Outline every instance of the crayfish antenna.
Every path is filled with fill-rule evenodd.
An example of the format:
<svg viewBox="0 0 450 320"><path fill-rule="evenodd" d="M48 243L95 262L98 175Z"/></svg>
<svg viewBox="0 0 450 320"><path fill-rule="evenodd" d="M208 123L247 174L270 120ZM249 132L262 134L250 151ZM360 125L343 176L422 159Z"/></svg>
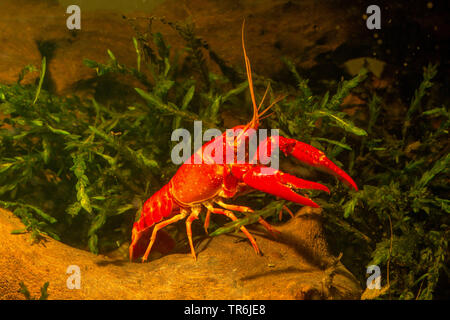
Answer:
<svg viewBox="0 0 450 320"><path fill-rule="evenodd" d="M253 109L253 116L251 121L244 128L244 132L249 128L257 129L259 125L260 120L262 120L261 116L265 114L269 110L277 103L284 99L286 97L284 96L279 97L260 113L259 112L262 106L268 92L270 88L270 81L261 100L259 106L257 106L255 96L252 77L251 66L250 61L246 53L244 32L245 26L245 18L242 25L242 45L245 63L250 93L252 101Z"/></svg>
<svg viewBox="0 0 450 320"><path fill-rule="evenodd" d="M257 128L259 124L258 111L258 107L257 107L255 98L252 78L251 67L250 62L246 53L245 44L244 30L245 28L245 19L243 20L242 29L242 44L245 63L250 93L252 101L253 107L253 117L250 123L246 125L245 129L249 128L247 127Z"/></svg>

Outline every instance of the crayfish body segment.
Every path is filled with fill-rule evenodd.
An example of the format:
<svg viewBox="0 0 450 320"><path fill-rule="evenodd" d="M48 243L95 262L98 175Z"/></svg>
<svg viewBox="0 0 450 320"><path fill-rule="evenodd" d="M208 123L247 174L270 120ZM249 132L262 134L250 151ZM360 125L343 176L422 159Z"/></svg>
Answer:
<svg viewBox="0 0 450 320"><path fill-rule="evenodd" d="M181 166L169 182L144 203L140 219L133 224L131 244L129 248L129 254L131 261L143 255L142 261L146 261L152 248L157 241L157 234L169 239L162 229L166 226L186 218L186 229L192 256L196 259L192 238L191 223L197 219L203 207L207 210L207 216L205 222L205 231L207 231L210 213L224 215L234 221L238 220L232 211L245 212L253 212L251 208L224 203L223 199L229 199L252 190L257 190L277 196L283 199L307 206L318 207L312 200L295 192L296 189L310 189L330 192L327 187L318 183L301 179L277 169L263 165L259 159L260 149L268 151L269 158L275 147L287 156L292 156L302 162L331 174L353 189L358 190L357 186L350 176L328 159L323 152L305 143L280 136L272 136L262 140L253 155L247 150L246 157L250 160L245 163L227 163L225 156L230 149L234 151L248 140L248 135L238 134L234 140L226 139L226 132L203 145L190 159ZM261 117L275 102L260 113L259 110L263 101L257 106L255 100L253 89L250 64L245 51L244 41L242 33L242 42L249 86L253 107L253 119L246 125L233 128L244 133L252 129L257 130ZM223 148L222 159L204 156L211 147ZM255 240L243 225L240 230L246 235L258 255L260 251ZM276 231L260 217L259 221L272 235Z"/></svg>

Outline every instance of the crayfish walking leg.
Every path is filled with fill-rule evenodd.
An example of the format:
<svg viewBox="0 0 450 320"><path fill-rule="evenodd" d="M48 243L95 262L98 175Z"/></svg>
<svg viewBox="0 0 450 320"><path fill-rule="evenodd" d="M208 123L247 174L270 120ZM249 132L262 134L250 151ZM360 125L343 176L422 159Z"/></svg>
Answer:
<svg viewBox="0 0 450 320"><path fill-rule="evenodd" d="M213 213L217 214L221 214L226 216L232 220L233 221L237 221L238 219L231 211L223 209L217 208L215 208L210 205L206 205L208 210ZM244 226L241 226L240 229L247 237L251 243L254 249L257 254L260 254L260 251L253 236L252 236Z"/></svg>
<svg viewBox="0 0 450 320"><path fill-rule="evenodd" d="M148 246L142 259L142 263L143 262L147 261L148 257L148 256L155 241L158 230L168 225L176 222L183 219L187 216L187 211L183 210L182 209L181 213L169 219L163 221L155 225L155 226L152 233L150 242Z"/></svg>
<svg viewBox="0 0 450 320"><path fill-rule="evenodd" d="M194 220L198 219L198 216L201 210L201 208L199 207L193 207L190 215L186 220L186 229L190 247L192 256L193 256L194 260L196 260L196 256L193 244L192 235L191 225L193 221Z"/></svg>
<svg viewBox="0 0 450 320"><path fill-rule="evenodd" d="M221 201L216 201L217 204L226 209L245 213L246 212L250 212L250 213L254 212L254 210L250 208L245 206L241 206L237 205L227 204ZM258 222L266 228L266 230L272 234L272 236L276 237L276 233L280 233L279 231L274 228L266 221L261 217L259 217Z"/></svg>

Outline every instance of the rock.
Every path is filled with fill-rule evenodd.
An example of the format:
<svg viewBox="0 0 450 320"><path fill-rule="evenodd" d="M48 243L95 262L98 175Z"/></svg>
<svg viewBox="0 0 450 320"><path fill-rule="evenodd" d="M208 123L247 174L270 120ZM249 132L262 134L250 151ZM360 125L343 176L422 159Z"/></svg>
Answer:
<svg viewBox="0 0 450 320"><path fill-rule="evenodd" d="M47 237L38 244L30 244L30 234L11 234L12 230L23 228L20 220L8 211L0 209L0 299L25 299L18 291L20 281L24 282L33 297L39 297L41 288L46 281L50 283L48 289L49 299L213 299L360 299L361 289L356 279L344 266L329 254L320 223L320 209L303 208L292 220L277 228L281 233L275 241L267 232L250 229L264 255L260 256L255 254L252 247L242 234L223 235L212 238L206 238L196 243L197 261L192 260L188 247L182 252L165 255L148 263L132 263L124 258L113 258L94 254L71 247ZM70 275L65 273L70 265L80 266L81 289L68 289L67 280Z"/></svg>
<svg viewBox="0 0 450 320"><path fill-rule="evenodd" d="M382 61L373 58L367 57L360 57L362 58L357 58L349 60L344 63L344 66L349 74L355 77L363 67L367 68L371 72L378 78L380 78L386 65L386 63Z"/></svg>
<svg viewBox="0 0 450 320"><path fill-rule="evenodd" d="M182 5L176 0L167 0L152 12L156 16L164 16L170 21L184 21L189 17L196 24L197 35L206 40L212 49L231 66L240 68L244 71L241 36L242 21L245 17L245 37L247 54L251 62L253 71L257 74L274 78L286 67L279 57L288 57L300 68L308 69L318 64L316 58L320 55L334 50L347 41L355 32L354 20L349 18L349 12L345 8L334 6L328 2L289 0L259 1L245 0L237 2L230 1L198 0L189 1Z"/></svg>
<svg viewBox="0 0 450 320"><path fill-rule="evenodd" d="M346 9L314 1L288 1L284 0L257 2L246 0L236 3L227 1L203 0L193 0L182 4L177 0L166 0L148 12L126 12L127 18L148 17L152 16L163 17L170 22L182 22L189 18L196 24L196 34L207 42L212 50L229 65L244 72L244 65L241 40L242 19L246 16L246 46L255 74L276 78L287 70L280 57L289 57L299 68L308 69L318 64L316 58L320 55L334 50L347 41L354 33L354 19L349 19ZM82 64L84 58L104 63L108 60L107 49L111 50L119 62L132 67L136 66L136 54L131 40L135 33L131 25L122 16L121 11L91 11L82 7L81 30L68 30L66 26L66 8L54 1L3 0L0 4L0 12L4 13L14 12L14 15L6 15L0 19L1 39L4 45L0 57L0 83L10 83L15 82L20 71L25 65L32 64L39 68L43 54L47 56L47 70L46 79L52 84L48 89L62 95L75 93L83 95L86 86L93 85L88 81L95 78L95 71ZM172 28L155 20L152 32L162 32L167 43L171 45L174 51L184 47L185 43ZM147 20L137 19L137 24L142 32L147 32ZM215 63L210 63L211 71L220 72ZM129 78L120 82L134 86ZM34 81L39 76L36 72L28 82ZM205 51L204 56L208 60L209 56Z"/></svg>
<svg viewBox="0 0 450 320"><path fill-rule="evenodd" d="M58 94L77 93L78 86L84 82L95 77L95 71L82 64L85 58L104 63L109 60L106 50L110 49L115 55L119 62L134 67L136 63L136 56L131 38L135 35L131 26L122 17L119 13L105 12L82 12L82 30L72 31L65 26L68 15L65 8L52 1L17 1L7 0L0 3L0 13L14 12L14 15L0 18L0 27L2 31L0 38L5 45L0 56L0 82L7 84L17 81L19 72L28 64L32 64L40 69L42 56L46 56L47 62L46 80L52 85L48 88ZM33 73L33 80L38 77L39 73Z"/></svg>
<svg viewBox="0 0 450 320"><path fill-rule="evenodd" d="M31 64L38 68L41 66L41 56L36 43L36 26L40 25L40 11L32 16L28 15L32 8L26 6L22 1L15 1L14 6L12 1L0 1L0 12L1 16L0 23L0 40L2 44L2 49L0 52L0 82L3 84L10 84L16 82L21 71L25 66ZM26 77L22 83L32 83L40 74L35 72ZM42 11L45 11L46 6L42 6Z"/></svg>

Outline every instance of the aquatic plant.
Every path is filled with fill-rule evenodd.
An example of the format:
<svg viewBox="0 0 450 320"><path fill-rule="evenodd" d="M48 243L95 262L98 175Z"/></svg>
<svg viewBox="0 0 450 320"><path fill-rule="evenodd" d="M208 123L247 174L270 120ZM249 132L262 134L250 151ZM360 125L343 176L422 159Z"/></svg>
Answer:
<svg viewBox="0 0 450 320"><path fill-rule="evenodd" d="M49 295L47 292L48 286L49 286L49 282L44 283L40 290L41 294L39 298L37 299L31 296L31 294L28 289L24 282L21 282L19 283L20 287L19 292L23 294L26 300L47 300Z"/></svg>

